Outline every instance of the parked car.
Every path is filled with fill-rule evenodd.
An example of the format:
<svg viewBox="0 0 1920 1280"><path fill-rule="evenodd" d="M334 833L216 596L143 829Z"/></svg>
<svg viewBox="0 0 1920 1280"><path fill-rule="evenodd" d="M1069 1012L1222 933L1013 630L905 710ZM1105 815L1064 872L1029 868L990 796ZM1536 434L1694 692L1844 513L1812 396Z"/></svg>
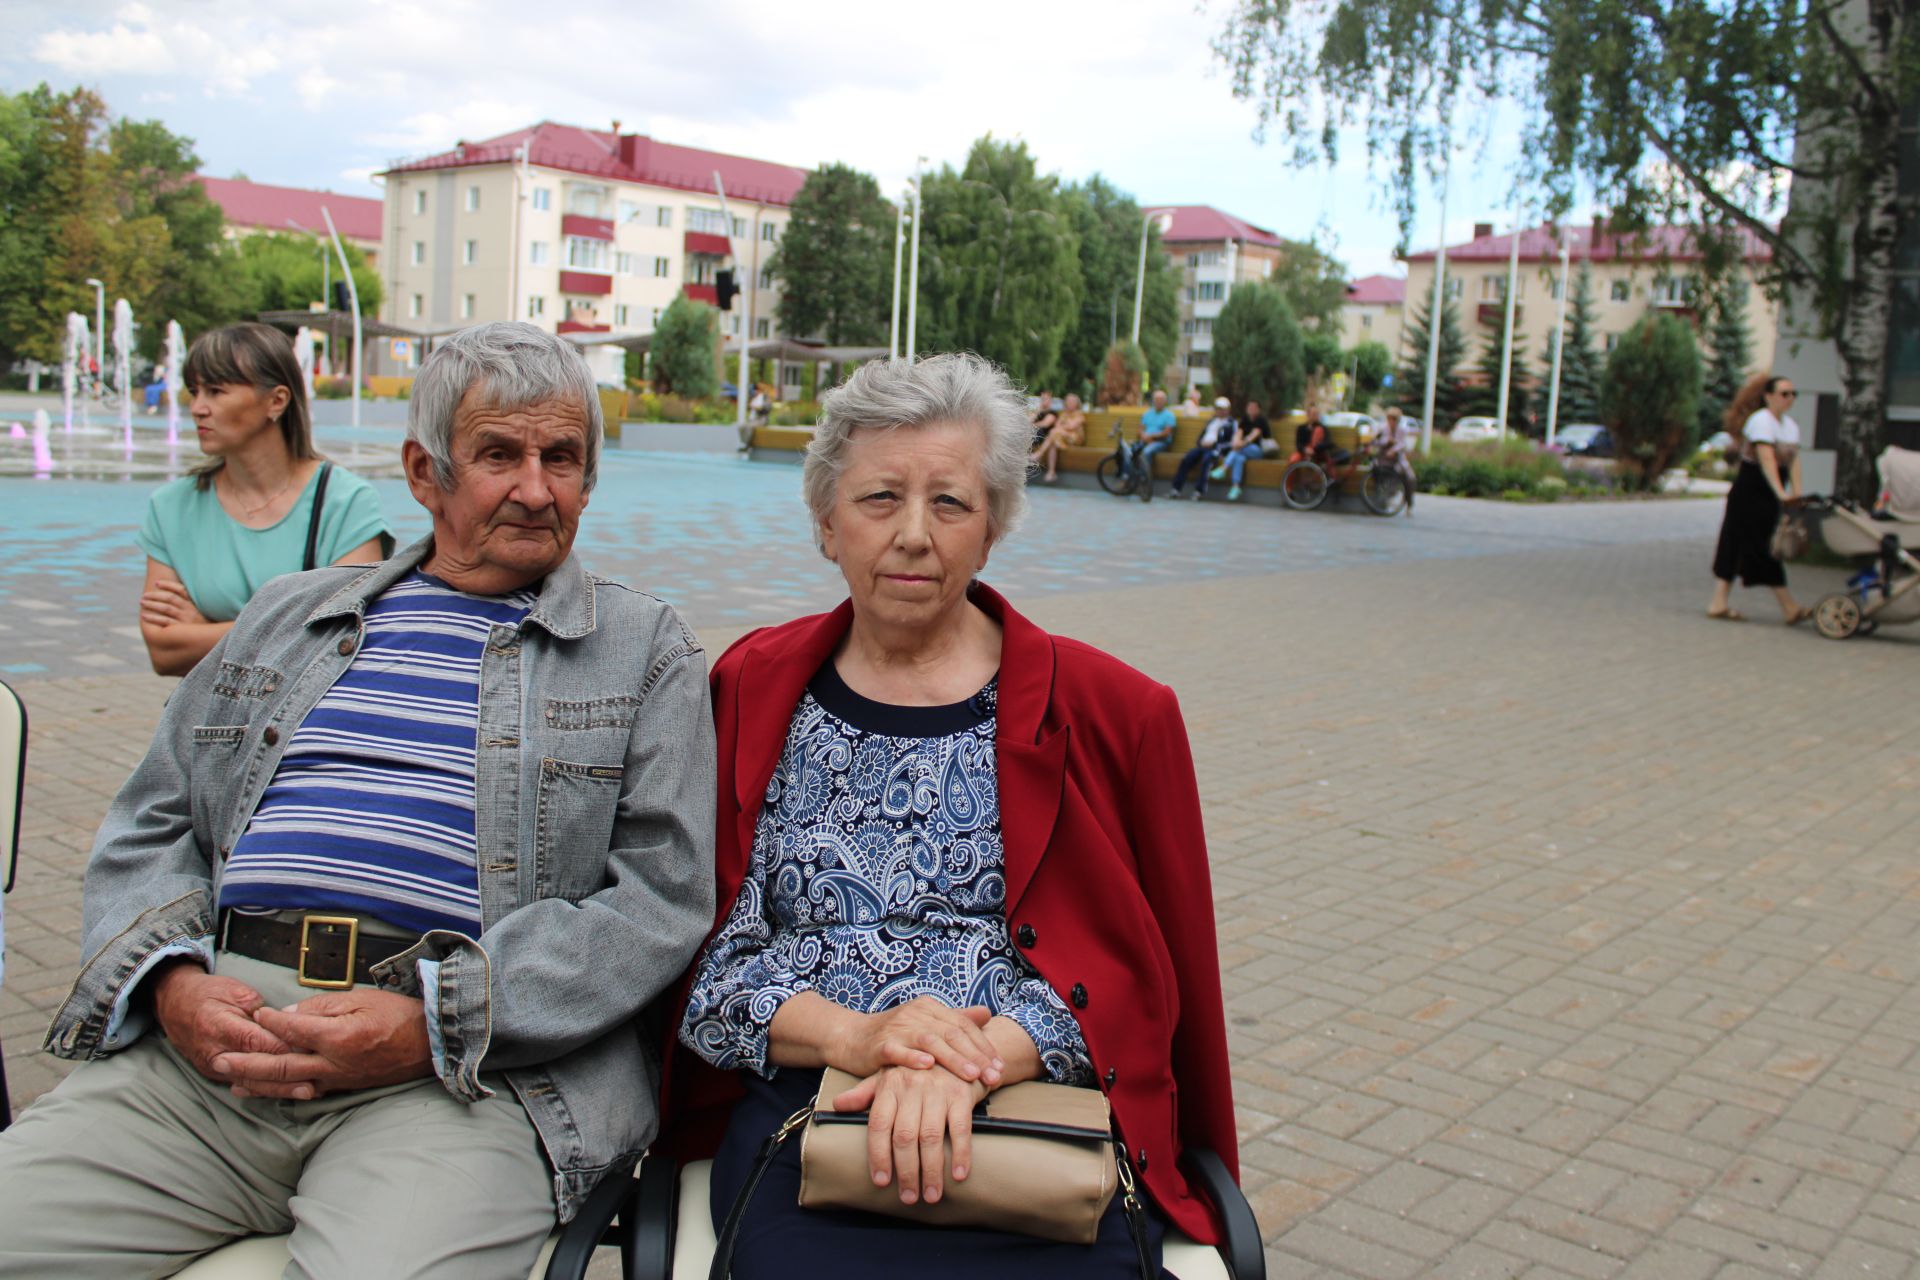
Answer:
<svg viewBox="0 0 1920 1280"><path fill-rule="evenodd" d="M1343 411L1323 415L1323 424L1329 427L1366 428L1370 429L1375 425L1372 416L1365 413L1352 411Z"/></svg>
<svg viewBox="0 0 1920 1280"><path fill-rule="evenodd" d="M1490 417L1463 417L1455 423L1448 437L1455 443L1466 443L1497 439L1501 435L1499 421Z"/></svg>
<svg viewBox="0 0 1920 1280"><path fill-rule="evenodd" d="M1702 454L1724 454L1733 447L1733 437L1727 431L1719 431L1710 436L1700 446L1698 451Z"/></svg>
<svg viewBox="0 0 1920 1280"><path fill-rule="evenodd" d="M1599 424L1582 423L1566 425L1556 432L1555 442L1567 455L1607 458L1614 457L1614 447L1609 433L1605 426Z"/></svg>

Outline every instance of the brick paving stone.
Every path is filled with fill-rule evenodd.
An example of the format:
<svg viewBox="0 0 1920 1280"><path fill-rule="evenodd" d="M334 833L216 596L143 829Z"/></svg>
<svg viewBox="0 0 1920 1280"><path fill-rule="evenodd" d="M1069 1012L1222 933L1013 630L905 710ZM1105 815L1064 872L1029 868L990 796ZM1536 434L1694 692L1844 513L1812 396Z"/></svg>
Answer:
<svg viewBox="0 0 1920 1280"><path fill-rule="evenodd" d="M1837 645L1777 626L1709 627L1699 617L1716 509L1692 503L1548 509L1437 501L1414 522L1108 501L1095 495L1046 493L986 576L1044 626L1097 643L1174 686L1187 717L1205 804L1246 1181L1275 1277L1869 1275L1920 1248L1920 863L1920 728L1890 696L1920 673L1916 628ZM78 880L101 812L144 748L169 682L77 662L17 681L34 715L20 882L10 899L0 1034L16 1106L47 1090L70 1068L38 1052L39 1032L68 987L79 950ZM690 493L697 516L668 519L597 493L589 562L675 598L714 652L745 628L834 602L839 591L790 512L760 509L762 492L790 502L791 475L645 462ZM105 627L32 628L18 608L7 623L38 652L138 656L137 634ZM1103 562L1122 543L1168 549L1152 586L1123 587ZM58 600L71 583L41 574L0 583L7 602ZM138 576L124 572L100 593L113 610L132 603ZM1795 569L1795 591L1812 600L1836 574Z"/></svg>

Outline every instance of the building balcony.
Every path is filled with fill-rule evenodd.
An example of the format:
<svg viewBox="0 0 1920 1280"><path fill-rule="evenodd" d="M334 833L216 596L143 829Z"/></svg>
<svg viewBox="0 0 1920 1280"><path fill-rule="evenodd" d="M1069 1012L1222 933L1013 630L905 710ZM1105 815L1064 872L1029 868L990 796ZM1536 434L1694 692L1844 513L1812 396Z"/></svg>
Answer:
<svg viewBox="0 0 1920 1280"><path fill-rule="evenodd" d="M683 295L695 301L702 302L716 306L718 302L716 286L709 284L694 284L690 283L683 286L682 291Z"/></svg>
<svg viewBox="0 0 1920 1280"><path fill-rule="evenodd" d="M615 237L613 220L568 213L562 218L562 234L566 237L575 237L612 242Z"/></svg>
<svg viewBox="0 0 1920 1280"><path fill-rule="evenodd" d="M613 277L608 274L570 270L562 270L559 274L559 288L562 293L595 296L610 295L613 290Z"/></svg>
<svg viewBox="0 0 1920 1280"><path fill-rule="evenodd" d="M1505 325L1506 302L1502 301L1477 303L1476 319L1481 324L1499 328ZM1514 325L1516 332L1520 329L1524 307L1516 303L1514 310Z"/></svg>
<svg viewBox="0 0 1920 1280"><path fill-rule="evenodd" d="M573 333L582 333L603 334L611 332L611 325L579 321L569 319L561 321L556 325L556 333L563 335Z"/></svg>
<svg viewBox="0 0 1920 1280"><path fill-rule="evenodd" d="M730 241L728 237L716 233L689 231L684 232L684 245L686 253L718 257L730 256L732 252Z"/></svg>

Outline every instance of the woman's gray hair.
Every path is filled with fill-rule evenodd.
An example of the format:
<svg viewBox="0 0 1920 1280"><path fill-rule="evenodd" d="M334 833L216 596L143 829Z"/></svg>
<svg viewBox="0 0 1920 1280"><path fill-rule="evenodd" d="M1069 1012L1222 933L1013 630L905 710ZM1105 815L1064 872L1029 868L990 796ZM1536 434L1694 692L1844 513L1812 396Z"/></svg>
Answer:
<svg viewBox="0 0 1920 1280"><path fill-rule="evenodd" d="M822 397L822 412L803 461L803 490L812 518L816 545L821 543L821 522L831 512L854 430L914 428L947 421L976 424L983 430L982 474L987 488L989 533L996 545L1016 529L1026 512L1032 428L1024 397L996 365L970 352L931 356L911 363L905 360L875 360L860 367L846 382Z"/></svg>
<svg viewBox="0 0 1920 1280"><path fill-rule="evenodd" d="M415 378L409 403L407 439L418 444L433 461L436 480L444 490L453 488L452 443L455 413L467 393L478 386L481 402L495 409L516 410L555 400L580 402L587 419L587 437L583 465L583 491L592 491L604 433L604 417L595 381L577 347L526 322L498 321L472 326L438 341Z"/></svg>

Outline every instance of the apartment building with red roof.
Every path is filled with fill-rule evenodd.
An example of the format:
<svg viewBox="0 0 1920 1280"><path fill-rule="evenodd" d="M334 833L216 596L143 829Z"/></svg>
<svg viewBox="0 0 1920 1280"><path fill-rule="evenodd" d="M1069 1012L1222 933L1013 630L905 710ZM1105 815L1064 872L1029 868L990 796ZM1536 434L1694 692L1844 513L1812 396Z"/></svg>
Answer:
<svg viewBox="0 0 1920 1280"><path fill-rule="evenodd" d="M1364 342L1381 342L1397 359L1400 350L1406 288L1405 277L1375 273L1353 281L1348 287L1347 298L1342 310L1342 345L1349 349Z"/></svg>
<svg viewBox="0 0 1920 1280"><path fill-rule="evenodd" d="M1214 323L1235 285L1269 278L1279 263L1285 244L1275 232L1207 205L1176 205L1147 210L1160 221L1160 244L1178 273L1181 327L1173 368L1164 372L1167 385L1177 390L1186 384L1204 388L1211 383L1210 357Z"/></svg>
<svg viewBox="0 0 1920 1280"><path fill-rule="evenodd" d="M679 293L713 303L715 274L731 257L742 293L721 323L728 339L741 334L747 311L746 285L753 282L753 339L780 337L775 315L778 287L766 266L790 217L790 205L809 172L799 167L672 144L620 130L618 121L604 131L547 122L391 166L384 174L383 238L388 321L431 332L494 319L521 318L558 333L613 338L646 334ZM617 382L622 352L612 347L588 348L599 377ZM716 172L726 193L727 213L714 189Z"/></svg>
<svg viewBox="0 0 1920 1280"><path fill-rule="evenodd" d="M211 199L222 208L229 237L299 231L324 237L327 233L323 209L330 215L342 239L367 253L369 264L377 268L382 244L382 200L317 190L257 183L241 178L219 178L203 174L195 177Z"/></svg>

